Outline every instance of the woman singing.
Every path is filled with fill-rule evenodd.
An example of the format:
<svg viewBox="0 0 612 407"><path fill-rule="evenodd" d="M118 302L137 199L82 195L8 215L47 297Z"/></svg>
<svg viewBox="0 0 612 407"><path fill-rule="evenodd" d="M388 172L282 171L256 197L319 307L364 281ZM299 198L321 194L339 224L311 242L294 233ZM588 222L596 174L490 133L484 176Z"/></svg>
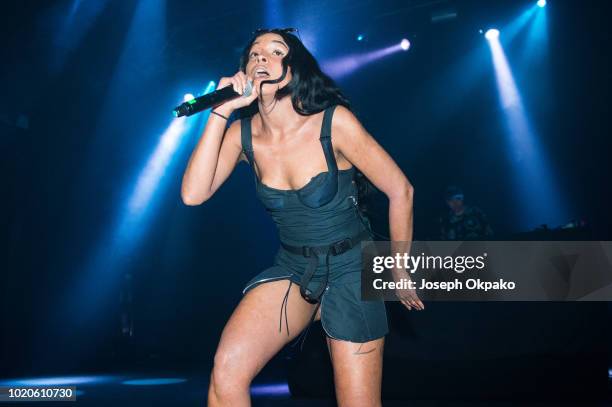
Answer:
<svg viewBox="0 0 612 407"><path fill-rule="evenodd" d="M218 87L232 86L237 93L244 94L248 83L253 85L252 93L214 107L202 136L189 161L182 183L182 199L186 205L199 205L211 197L228 177L239 161L246 161L254 171L257 195L278 227L281 244L273 265L253 278L244 288L243 297L224 328L214 359L208 396L208 406L250 406L249 387L252 380L270 359L315 320L321 320L333 366L338 406L380 406L384 336L388 331L385 306L383 301L360 301L361 241L370 238L357 207L357 188L354 179L356 169L360 170L374 185L388 196L391 240L409 242L412 238L412 186L399 167L352 114L346 99L328 76L322 72L314 58L290 29L259 30L247 45L241 58L240 71L230 78L221 78ZM235 121L226 129L227 119L236 109L249 107L255 112L252 116ZM415 294L402 300L407 309L423 309L423 304Z"/></svg>

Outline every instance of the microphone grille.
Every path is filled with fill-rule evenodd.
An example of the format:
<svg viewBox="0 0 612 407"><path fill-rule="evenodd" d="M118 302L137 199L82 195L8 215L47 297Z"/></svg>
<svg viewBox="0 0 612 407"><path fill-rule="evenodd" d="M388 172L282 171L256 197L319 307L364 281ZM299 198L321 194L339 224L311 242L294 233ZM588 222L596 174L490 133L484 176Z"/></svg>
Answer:
<svg viewBox="0 0 612 407"><path fill-rule="evenodd" d="M242 96L247 97L251 96L253 88L253 82L249 80L247 83Z"/></svg>

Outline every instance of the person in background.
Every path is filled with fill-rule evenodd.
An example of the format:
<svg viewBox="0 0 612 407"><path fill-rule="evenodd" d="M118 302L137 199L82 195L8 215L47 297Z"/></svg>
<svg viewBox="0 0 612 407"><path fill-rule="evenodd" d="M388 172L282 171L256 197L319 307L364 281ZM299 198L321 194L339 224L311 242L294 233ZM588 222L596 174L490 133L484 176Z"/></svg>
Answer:
<svg viewBox="0 0 612 407"><path fill-rule="evenodd" d="M493 236L493 231L489 223L485 214L478 208L474 206L467 206L464 202L464 193L458 186L449 186L446 191L445 197L446 203L449 209L439 220L440 234L440 240L487 240Z"/></svg>

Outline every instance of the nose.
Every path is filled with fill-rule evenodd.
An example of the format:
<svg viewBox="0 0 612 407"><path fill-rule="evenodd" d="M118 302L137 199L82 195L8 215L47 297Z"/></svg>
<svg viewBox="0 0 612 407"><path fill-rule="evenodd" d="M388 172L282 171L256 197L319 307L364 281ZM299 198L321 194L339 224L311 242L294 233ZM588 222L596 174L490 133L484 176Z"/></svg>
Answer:
<svg viewBox="0 0 612 407"><path fill-rule="evenodd" d="M267 62L267 58L262 54L258 54L257 59L258 62Z"/></svg>

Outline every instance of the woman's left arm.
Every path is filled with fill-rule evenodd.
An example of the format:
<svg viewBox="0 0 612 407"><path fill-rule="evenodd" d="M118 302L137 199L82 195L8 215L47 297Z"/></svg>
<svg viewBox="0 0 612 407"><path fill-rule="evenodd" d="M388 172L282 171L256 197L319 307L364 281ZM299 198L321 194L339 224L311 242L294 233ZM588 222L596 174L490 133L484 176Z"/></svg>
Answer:
<svg viewBox="0 0 612 407"><path fill-rule="evenodd" d="M376 141L361 124L351 111L342 106L338 106L335 111L332 123L333 144L344 157L355 166L381 191L389 198L389 226L391 242L404 242L404 249L408 250L413 234L413 200L414 188L403 172L391 157ZM416 300L401 300L407 307L424 308L422 303L416 296Z"/></svg>

